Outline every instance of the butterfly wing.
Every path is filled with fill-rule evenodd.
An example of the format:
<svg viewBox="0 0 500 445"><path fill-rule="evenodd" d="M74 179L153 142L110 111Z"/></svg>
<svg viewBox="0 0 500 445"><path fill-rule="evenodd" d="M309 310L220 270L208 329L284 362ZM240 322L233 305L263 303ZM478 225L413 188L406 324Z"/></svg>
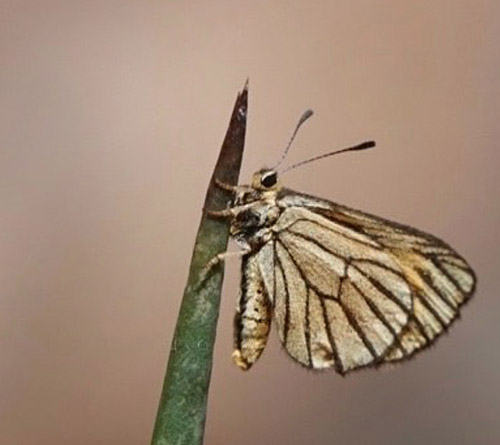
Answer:
<svg viewBox="0 0 500 445"><path fill-rule="evenodd" d="M288 353L305 366L316 369L332 367L342 374L357 368L408 358L420 349L432 343L458 316L458 309L472 294L475 284L474 274L465 261L444 242L428 234L361 212L320 199L285 190L278 203L284 210L274 228L275 234L273 249L274 290L273 294L274 315L280 338Z"/></svg>

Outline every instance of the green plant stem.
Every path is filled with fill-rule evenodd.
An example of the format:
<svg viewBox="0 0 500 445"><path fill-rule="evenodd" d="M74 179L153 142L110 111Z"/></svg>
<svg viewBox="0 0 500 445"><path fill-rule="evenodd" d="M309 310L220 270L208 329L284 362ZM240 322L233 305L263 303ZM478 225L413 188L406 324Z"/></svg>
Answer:
<svg viewBox="0 0 500 445"><path fill-rule="evenodd" d="M227 222L207 217L204 212L201 220L193 252L189 275L180 310L171 347L170 354L152 440L152 445L187 445L202 444L203 438L208 394L212 365L212 360L223 275L223 267L215 267L201 286L197 285L201 271L210 259L226 249L229 235ZM228 193L215 185L214 178L229 184L237 184L241 165L245 136L248 95L247 85L237 97L231 119L205 199L204 209L220 209L225 207L229 198Z"/></svg>

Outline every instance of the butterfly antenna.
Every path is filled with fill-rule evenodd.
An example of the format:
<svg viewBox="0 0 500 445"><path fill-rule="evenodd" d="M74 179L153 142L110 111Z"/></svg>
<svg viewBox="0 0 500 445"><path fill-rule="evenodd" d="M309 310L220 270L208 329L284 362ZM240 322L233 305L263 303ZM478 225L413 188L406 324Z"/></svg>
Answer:
<svg viewBox="0 0 500 445"><path fill-rule="evenodd" d="M285 159L294 139L299 129L305 121L309 119L313 114L313 111L310 109L306 109L308 110L304 111L300 118L298 122L283 154L281 158L278 163L277 163L273 169L274 170L276 170L282 163Z"/></svg>
<svg viewBox="0 0 500 445"><path fill-rule="evenodd" d="M316 156L312 158L299 162L288 167L280 173L284 173L291 170L303 165L325 158L331 156L342 153L352 151L357 151L369 149L375 147L375 141L367 141L360 144L342 149Z"/></svg>

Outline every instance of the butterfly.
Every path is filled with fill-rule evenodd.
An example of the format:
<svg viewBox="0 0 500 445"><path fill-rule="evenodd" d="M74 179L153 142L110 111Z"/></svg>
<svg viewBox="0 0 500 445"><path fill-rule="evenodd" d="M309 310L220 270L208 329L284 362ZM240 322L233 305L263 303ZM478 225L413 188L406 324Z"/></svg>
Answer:
<svg viewBox="0 0 500 445"><path fill-rule="evenodd" d="M280 162L277 167L261 169L254 174L250 185L233 186L218 182L219 187L231 192L233 197L227 209L208 212L210 216L230 220L230 234L242 248L237 254L241 259L241 286L234 323L234 344L233 361L243 370L249 369L259 358L265 347L273 319L282 344L290 356L305 367L313 369L333 368L342 375L357 369L405 360L431 345L458 318L460 308L473 294L476 282L475 273L463 258L445 242L425 232L323 199L290 190L280 184L277 168L284 159L299 128L313 113L308 109L300 119ZM286 170L338 153L371 148L376 144L370 141L359 145L321 155L294 165ZM218 254L207 266L207 271L232 253Z"/></svg>

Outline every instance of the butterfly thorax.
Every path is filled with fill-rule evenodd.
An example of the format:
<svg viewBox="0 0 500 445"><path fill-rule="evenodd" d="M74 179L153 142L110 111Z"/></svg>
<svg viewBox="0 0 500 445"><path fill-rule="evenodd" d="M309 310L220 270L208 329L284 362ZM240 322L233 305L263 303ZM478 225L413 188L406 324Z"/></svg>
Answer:
<svg viewBox="0 0 500 445"><path fill-rule="evenodd" d="M271 239L272 235L271 229L278 219L282 211L277 203L278 195L281 189L277 182L276 172L265 169L254 174L251 186L243 186L237 191L231 206L234 212L234 215L231 221L230 233L232 237L241 244L251 247L256 247L260 246Z"/></svg>

